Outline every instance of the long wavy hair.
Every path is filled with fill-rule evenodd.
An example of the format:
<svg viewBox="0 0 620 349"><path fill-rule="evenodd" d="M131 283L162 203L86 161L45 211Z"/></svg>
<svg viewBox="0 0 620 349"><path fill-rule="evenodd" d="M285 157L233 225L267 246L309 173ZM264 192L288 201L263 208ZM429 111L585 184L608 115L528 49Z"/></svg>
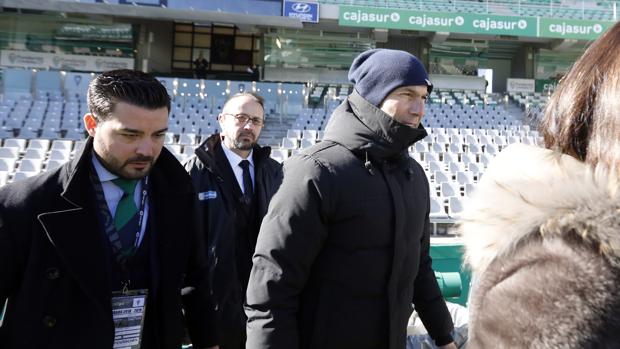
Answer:
<svg viewBox="0 0 620 349"><path fill-rule="evenodd" d="M594 167L602 166L613 172L620 172L620 22L609 29L591 45L575 63L565 77L561 80L557 89L550 99L539 127L546 147L572 156Z"/></svg>

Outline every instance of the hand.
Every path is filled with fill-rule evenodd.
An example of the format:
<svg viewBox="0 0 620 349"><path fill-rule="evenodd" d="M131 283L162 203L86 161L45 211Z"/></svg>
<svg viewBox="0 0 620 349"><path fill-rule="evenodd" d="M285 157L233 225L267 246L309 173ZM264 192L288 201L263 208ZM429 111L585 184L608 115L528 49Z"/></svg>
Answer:
<svg viewBox="0 0 620 349"><path fill-rule="evenodd" d="M443 346L437 347L440 349L458 349L455 343L453 342L452 342L448 344Z"/></svg>

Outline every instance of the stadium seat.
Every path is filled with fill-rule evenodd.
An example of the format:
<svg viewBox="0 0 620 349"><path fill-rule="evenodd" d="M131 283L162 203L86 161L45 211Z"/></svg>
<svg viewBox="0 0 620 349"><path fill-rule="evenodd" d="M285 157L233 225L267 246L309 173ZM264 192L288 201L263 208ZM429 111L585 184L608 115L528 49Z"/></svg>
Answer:
<svg viewBox="0 0 620 349"><path fill-rule="evenodd" d="M182 154L182 145L178 144L166 144L165 146L171 153L175 155Z"/></svg>
<svg viewBox="0 0 620 349"><path fill-rule="evenodd" d="M448 199L448 214L450 218L456 219L460 218L460 214L462 213L463 209L463 202L462 204L463 199L459 197L451 197L449 198Z"/></svg>
<svg viewBox="0 0 620 349"><path fill-rule="evenodd" d="M5 139L3 145L4 147L8 147L17 148L19 152L20 152L24 151L27 143L26 139L15 138L11 138L9 139Z"/></svg>
<svg viewBox="0 0 620 349"><path fill-rule="evenodd" d="M51 143L49 139L33 139L28 142L28 146L27 149L40 149L44 151L48 151L50 144Z"/></svg>
<svg viewBox="0 0 620 349"><path fill-rule="evenodd" d="M46 163L45 170L46 171L51 170L57 168L61 166L68 161L70 160L68 159L63 160L61 159L51 159Z"/></svg>
<svg viewBox="0 0 620 349"><path fill-rule="evenodd" d="M439 159L438 155L434 153L429 153L431 152L424 154L424 161L427 162L433 161L438 162L440 162Z"/></svg>
<svg viewBox="0 0 620 349"><path fill-rule="evenodd" d="M89 83L94 78L95 74L87 73L67 72L64 77L64 84L65 94L68 100L77 101L86 101L86 95ZM86 109L81 112L85 113Z"/></svg>
<svg viewBox="0 0 620 349"><path fill-rule="evenodd" d="M463 153L463 146L459 144L450 144L448 148L448 151L452 153L457 154Z"/></svg>
<svg viewBox="0 0 620 349"><path fill-rule="evenodd" d="M483 167L482 169L481 164L475 163L469 163L468 166L468 171L473 174L477 174L483 172Z"/></svg>
<svg viewBox="0 0 620 349"><path fill-rule="evenodd" d="M16 171L13 176L12 182L17 182L36 175L40 173L37 171Z"/></svg>
<svg viewBox="0 0 620 349"><path fill-rule="evenodd" d="M4 98L12 98L16 99L27 98L32 98L32 77L33 73L32 70L5 68L3 72L2 78Z"/></svg>
<svg viewBox="0 0 620 349"><path fill-rule="evenodd" d="M467 165L471 163L476 163L476 156L468 153L462 153L464 154L460 154L460 158L461 162Z"/></svg>
<svg viewBox="0 0 620 349"><path fill-rule="evenodd" d="M6 184L9 176L9 172L5 171L0 171L0 186L2 186Z"/></svg>
<svg viewBox="0 0 620 349"><path fill-rule="evenodd" d="M414 147L415 152L420 153L425 153L429 152L428 143L421 141L419 141L415 143L413 147Z"/></svg>
<svg viewBox="0 0 620 349"><path fill-rule="evenodd" d="M195 151L195 149L198 147L195 145L187 145L183 147L182 153L188 156L188 157L194 155Z"/></svg>
<svg viewBox="0 0 620 349"><path fill-rule="evenodd" d="M491 155L495 155L500 152L495 144L486 144L484 147L484 153Z"/></svg>
<svg viewBox="0 0 620 349"><path fill-rule="evenodd" d="M474 183L474 177L472 172L468 171L458 171L456 174L456 179L459 184L464 185L470 183Z"/></svg>
<svg viewBox="0 0 620 349"><path fill-rule="evenodd" d="M196 134L194 133L181 133L179 137L179 139L178 144L183 145L195 145L196 143Z"/></svg>
<svg viewBox="0 0 620 349"><path fill-rule="evenodd" d="M467 197L471 197L475 189L475 184L473 183L468 183L464 185L465 191L465 196Z"/></svg>
<svg viewBox="0 0 620 349"><path fill-rule="evenodd" d="M482 154L480 157L480 162L484 167L488 167L488 166L492 160L494 156L490 154Z"/></svg>
<svg viewBox="0 0 620 349"><path fill-rule="evenodd" d="M443 171L434 171L433 174L434 181L435 183L440 184L446 182L450 182L452 181L451 174L447 173Z"/></svg>
<svg viewBox="0 0 620 349"><path fill-rule="evenodd" d="M438 219L447 218L447 217L442 199L435 197L431 196L430 201L431 205L429 217L432 218Z"/></svg>
<svg viewBox="0 0 620 349"><path fill-rule="evenodd" d="M300 142L300 149L304 149L308 148L312 146L317 142L313 139L302 138Z"/></svg>
<svg viewBox="0 0 620 349"><path fill-rule="evenodd" d="M448 170L454 174L459 172L460 171L465 171L465 166L463 163L459 162L450 162L448 165Z"/></svg>
<svg viewBox="0 0 620 349"><path fill-rule="evenodd" d="M37 172L37 173L41 171L43 163L42 159L37 159L23 158L19 164L18 169L18 171L25 172Z"/></svg>
<svg viewBox="0 0 620 349"><path fill-rule="evenodd" d="M39 133L38 129L33 129L21 128L19 131L18 136L23 139L33 139L39 137Z"/></svg>
<svg viewBox="0 0 620 349"><path fill-rule="evenodd" d="M40 136L43 139L55 139L60 138L60 133L61 131L57 129L45 128L42 129Z"/></svg>
<svg viewBox="0 0 620 349"><path fill-rule="evenodd" d="M444 171L444 164L440 162L436 161L429 161L427 162L426 162L428 166L428 171L432 172L433 173L436 171Z"/></svg>
<svg viewBox="0 0 620 349"><path fill-rule="evenodd" d="M430 148L431 152L438 154L440 154L446 151L446 144L442 142L438 141L433 143L432 144Z"/></svg>
<svg viewBox="0 0 620 349"><path fill-rule="evenodd" d="M49 95L56 95L61 94L61 75L60 71L38 71L35 76L35 94L38 98L41 97L46 97Z"/></svg>
<svg viewBox="0 0 620 349"><path fill-rule="evenodd" d="M15 158L0 158L0 171L11 173L14 171L17 159Z"/></svg>
<svg viewBox="0 0 620 349"><path fill-rule="evenodd" d="M313 130L304 130L302 133L302 139L306 139L311 140L313 141L317 139L317 132L319 131Z"/></svg>
<svg viewBox="0 0 620 349"><path fill-rule="evenodd" d="M281 148L284 149L291 149L291 150L299 148L297 146L297 139L295 138L290 138L286 137L282 139L282 141Z"/></svg>
<svg viewBox="0 0 620 349"><path fill-rule="evenodd" d="M302 130L294 129L288 129L287 132L286 136L287 138L296 139L301 139L302 134Z"/></svg>
<svg viewBox="0 0 620 349"><path fill-rule="evenodd" d="M22 159L26 159L41 160L45 159L46 154L45 150L41 149L33 148L27 148L25 152L22 158Z"/></svg>
<svg viewBox="0 0 620 349"><path fill-rule="evenodd" d="M451 197L456 196L460 197L461 196L460 187L458 183L447 182L443 182L442 184L441 182L441 196L444 197Z"/></svg>
<svg viewBox="0 0 620 349"><path fill-rule="evenodd" d="M7 147L0 147L0 158L11 159L17 159L19 155L19 149L15 147L9 147L11 146Z"/></svg>
<svg viewBox="0 0 620 349"><path fill-rule="evenodd" d="M49 156L49 160L63 160L65 161L70 159L70 150L69 150L54 149L50 151Z"/></svg>
<svg viewBox="0 0 620 349"><path fill-rule="evenodd" d="M73 145L75 143L71 140L68 140L56 139L52 141L51 146L51 150L68 150L69 152L73 149Z"/></svg>
<svg viewBox="0 0 620 349"><path fill-rule="evenodd" d="M231 96L237 93L246 92L251 92L253 88L252 86L252 82L250 81L230 81L230 87L229 85L230 94Z"/></svg>
<svg viewBox="0 0 620 349"><path fill-rule="evenodd" d="M447 152L443 154L443 158L442 161L446 164L454 163L458 162L458 153L448 152Z"/></svg>

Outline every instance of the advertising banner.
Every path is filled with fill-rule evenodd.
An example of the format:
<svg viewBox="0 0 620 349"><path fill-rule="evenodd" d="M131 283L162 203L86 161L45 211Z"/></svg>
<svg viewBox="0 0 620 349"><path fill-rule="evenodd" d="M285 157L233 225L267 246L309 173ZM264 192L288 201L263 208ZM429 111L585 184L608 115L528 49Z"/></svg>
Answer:
<svg viewBox="0 0 620 349"><path fill-rule="evenodd" d="M283 0L283 16L286 17L296 18L303 22L307 22L318 23L319 19L319 4L315 2L297 1Z"/></svg>
<svg viewBox="0 0 620 349"><path fill-rule="evenodd" d="M116 69L134 69L134 58L128 58L111 57L62 54L39 52L8 50L0 50L0 66L40 69L69 70L86 71L98 72Z"/></svg>
<svg viewBox="0 0 620 349"><path fill-rule="evenodd" d="M534 17L503 16L497 15L448 12L433 12L384 8L341 5L339 9L339 25L346 26L443 32L453 32L458 33L542 37L591 40L596 38L615 22L606 21L592 21L553 19Z"/></svg>
<svg viewBox="0 0 620 349"><path fill-rule="evenodd" d="M562 19L540 18L540 37L580 39L587 40L594 40L600 36L605 31L614 24L614 22L604 21L569 20Z"/></svg>
<svg viewBox="0 0 620 349"><path fill-rule="evenodd" d="M524 92L531 93L535 92L535 80L533 79L508 78L507 81L506 88L508 92Z"/></svg>
<svg viewBox="0 0 620 349"><path fill-rule="evenodd" d="M552 93L557 88L558 80L554 79L536 79L535 82L535 91L537 92L548 93Z"/></svg>

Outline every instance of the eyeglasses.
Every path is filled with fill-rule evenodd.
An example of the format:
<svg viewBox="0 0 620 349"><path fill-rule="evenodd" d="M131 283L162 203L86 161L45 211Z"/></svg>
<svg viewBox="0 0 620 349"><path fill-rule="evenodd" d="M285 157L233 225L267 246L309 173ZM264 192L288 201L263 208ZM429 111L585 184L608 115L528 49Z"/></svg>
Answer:
<svg viewBox="0 0 620 349"><path fill-rule="evenodd" d="M222 115L229 115L233 116L238 124L245 125L250 121L254 126L263 126L264 122L263 118L259 117L255 117L245 114L242 113L238 114L234 114L226 113Z"/></svg>

